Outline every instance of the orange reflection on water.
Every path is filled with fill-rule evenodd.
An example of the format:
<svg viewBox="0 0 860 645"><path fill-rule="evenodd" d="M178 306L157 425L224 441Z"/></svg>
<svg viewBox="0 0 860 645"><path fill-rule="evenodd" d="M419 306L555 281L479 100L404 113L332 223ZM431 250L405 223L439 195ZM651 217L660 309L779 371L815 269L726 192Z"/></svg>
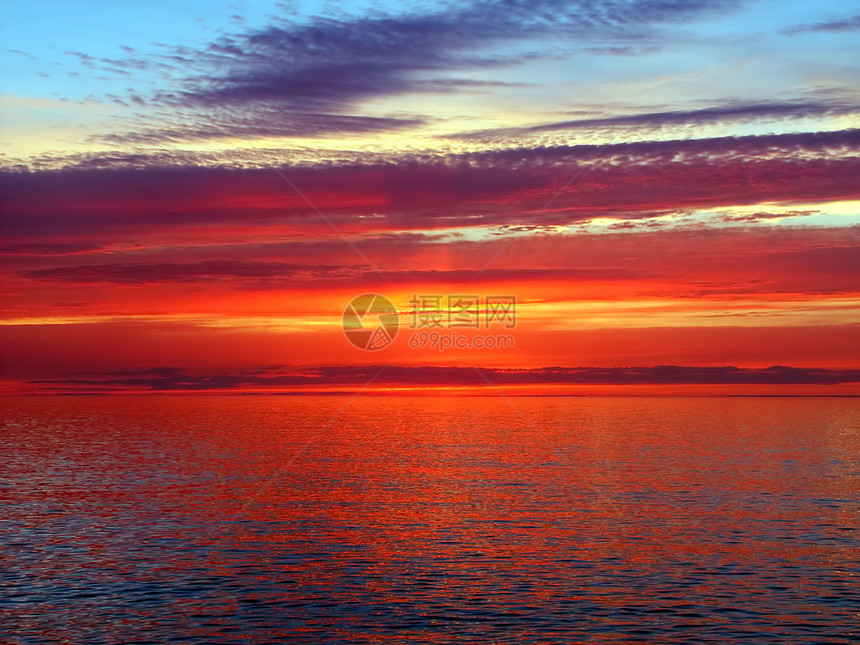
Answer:
<svg viewBox="0 0 860 645"><path fill-rule="evenodd" d="M64 639L107 622L109 638L123 640L133 625L207 641L294 639L375 642L448 642L455 637L536 642L565 638L681 640L688 637L825 638L848 625L856 596L851 550L856 544L857 402L844 399L593 398L360 397L344 410L344 397L235 398L231 397L106 397L69 401L18 401L11 410L10 475L21 495L9 500L16 538L31 547L7 558L7 565L33 574L21 582L25 610L36 602L64 620L55 624L28 614L25 629ZM56 581L66 579L75 593L65 598Z"/></svg>

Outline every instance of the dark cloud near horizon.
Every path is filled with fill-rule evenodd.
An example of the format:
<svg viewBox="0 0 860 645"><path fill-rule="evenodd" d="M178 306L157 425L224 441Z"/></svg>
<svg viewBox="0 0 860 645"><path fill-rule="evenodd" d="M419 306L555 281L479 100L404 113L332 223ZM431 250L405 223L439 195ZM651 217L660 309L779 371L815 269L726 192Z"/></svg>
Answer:
<svg viewBox="0 0 860 645"><path fill-rule="evenodd" d="M419 387L445 385L468 386L486 386L488 380L495 385L677 385L700 384L743 385L831 385L860 382L860 369L799 368L776 365L768 368L708 367L666 365L649 367L550 367L530 369L479 368L448 366L387 366L375 380L377 384L393 384ZM93 388L99 389L164 391L239 390L246 388L309 388L327 386L361 387L379 372L381 365L365 366L323 366L290 373L270 374L271 368L219 374L194 374L180 368L164 367L120 373L114 372L86 378L51 379L28 381L34 385L86 390Z"/></svg>

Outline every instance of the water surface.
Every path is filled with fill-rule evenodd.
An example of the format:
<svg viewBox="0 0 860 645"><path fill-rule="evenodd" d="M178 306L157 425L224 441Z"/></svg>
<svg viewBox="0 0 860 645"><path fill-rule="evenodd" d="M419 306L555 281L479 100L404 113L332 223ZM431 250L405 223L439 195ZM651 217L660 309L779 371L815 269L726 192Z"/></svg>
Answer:
<svg viewBox="0 0 860 645"><path fill-rule="evenodd" d="M166 396L5 399L0 469L0 643L445 643L668 642L843 643L858 638L858 499L860 404L856 399L600 398L516 398L515 409L499 397L360 397L333 419L348 397L225 397Z"/></svg>

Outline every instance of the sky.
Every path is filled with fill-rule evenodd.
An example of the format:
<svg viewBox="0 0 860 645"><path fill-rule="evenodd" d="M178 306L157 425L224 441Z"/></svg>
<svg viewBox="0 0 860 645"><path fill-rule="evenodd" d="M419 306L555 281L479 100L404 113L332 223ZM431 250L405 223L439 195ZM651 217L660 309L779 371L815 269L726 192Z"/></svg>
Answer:
<svg viewBox="0 0 860 645"><path fill-rule="evenodd" d="M0 25L0 232L2 393L289 393L322 392L571 394L859 395L860 386L860 5L856 1L700 0L496 0L441 2L62 1L3 1Z"/></svg>

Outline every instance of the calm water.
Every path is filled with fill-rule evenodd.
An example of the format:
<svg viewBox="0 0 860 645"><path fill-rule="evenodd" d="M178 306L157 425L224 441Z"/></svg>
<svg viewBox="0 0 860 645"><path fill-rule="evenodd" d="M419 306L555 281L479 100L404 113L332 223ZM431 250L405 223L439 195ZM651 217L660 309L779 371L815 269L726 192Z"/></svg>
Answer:
<svg viewBox="0 0 860 645"><path fill-rule="evenodd" d="M518 398L523 417L500 398L360 397L325 429L326 422L348 401L345 397L182 397L175 396L5 399L0 468L0 568L0 643L396 643L715 642L842 643L858 639L858 480L860 473L860 401L849 399Z"/></svg>

